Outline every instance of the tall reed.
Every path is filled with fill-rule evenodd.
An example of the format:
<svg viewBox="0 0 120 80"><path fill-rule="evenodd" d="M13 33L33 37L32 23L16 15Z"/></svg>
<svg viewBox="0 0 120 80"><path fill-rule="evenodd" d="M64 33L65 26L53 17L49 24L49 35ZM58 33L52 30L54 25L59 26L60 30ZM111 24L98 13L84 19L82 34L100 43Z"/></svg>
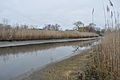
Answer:
<svg viewBox="0 0 120 80"><path fill-rule="evenodd" d="M0 27L0 40L3 41L9 40L7 41L12 40L10 41L19 40L33 40L48 39L62 39L66 38L64 39L73 38L79 38L90 37L94 37L99 36L97 34L88 32L83 32L81 33L77 31L53 31L45 30L31 29L26 29L18 28L14 28Z"/></svg>
<svg viewBox="0 0 120 80"><path fill-rule="evenodd" d="M108 18L111 19L112 22L108 22L108 26L109 25L104 35L104 38L101 39L101 43L92 50L93 52L90 62L87 67L85 71L85 80L120 80L120 34L119 17L116 17L116 11L115 11L113 2L110 0L109 0L110 6L111 7L113 8L111 10L107 5L107 12L111 15L108 15Z"/></svg>

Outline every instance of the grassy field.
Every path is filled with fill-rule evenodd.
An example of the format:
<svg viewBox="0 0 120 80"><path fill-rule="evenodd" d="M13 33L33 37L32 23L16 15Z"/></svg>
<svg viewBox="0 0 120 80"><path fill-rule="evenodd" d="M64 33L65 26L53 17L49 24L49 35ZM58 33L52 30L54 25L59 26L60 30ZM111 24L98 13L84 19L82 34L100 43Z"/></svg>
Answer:
<svg viewBox="0 0 120 80"><path fill-rule="evenodd" d="M93 33L84 32L82 33L75 31L54 31L44 30L30 29L20 29L14 28L0 27L0 40L3 41L7 41L22 40L34 40L49 39L60 39L75 38L79 38L90 37L94 37L99 36L97 34Z"/></svg>

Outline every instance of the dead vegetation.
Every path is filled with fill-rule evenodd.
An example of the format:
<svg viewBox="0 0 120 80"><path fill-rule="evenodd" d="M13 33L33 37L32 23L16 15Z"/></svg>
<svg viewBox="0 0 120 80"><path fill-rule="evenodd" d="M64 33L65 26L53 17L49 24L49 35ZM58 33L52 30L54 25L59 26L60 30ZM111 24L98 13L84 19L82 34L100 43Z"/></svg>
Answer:
<svg viewBox="0 0 120 80"><path fill-rule="evenodd" d="M94 58L91 58L91 62L87 64L89 65L87 66L86 67L85 73L88 73L86 74L85 75L87 79L84 80L120 80L120 72L119 74L120 70L120 31L117 30L112 32L107 32L104 38L104 40L103 38L101 44L99 44L94 50L93 48L93 53L92 57Z"/></svg>
<svg viewBox="0 0 120 80"><path fill-rule="evenodd" d="M79 38L90 37L94 37L99 36L97 34L93 33L83 32L81 33L77 31L53 31L45 30L31 29L18 28L14 28L2 27L0 25L0 40L2 41L6 41L7 39L7 41L22 40L33 40L48 39L60 39L75 38Z"/></svg>

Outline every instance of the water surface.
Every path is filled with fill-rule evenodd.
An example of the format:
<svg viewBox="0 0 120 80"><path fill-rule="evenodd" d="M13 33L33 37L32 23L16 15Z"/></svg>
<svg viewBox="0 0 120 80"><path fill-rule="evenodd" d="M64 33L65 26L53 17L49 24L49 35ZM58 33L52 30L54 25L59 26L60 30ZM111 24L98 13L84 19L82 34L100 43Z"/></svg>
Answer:
<svg viewBox="0 0 120 80"><path fill-rule="evenodd" d="M12 78L22 74L29 71L37 68L41 68L48 64L65 59L75 55L85 50L90 48L97 43L95 42L97 41L86 41L80 42L82 41L79 41L75 42L59 43L50 44L38 45L21 46L17 47L1 48L0 49L0 80L8 80Z"/></svg>

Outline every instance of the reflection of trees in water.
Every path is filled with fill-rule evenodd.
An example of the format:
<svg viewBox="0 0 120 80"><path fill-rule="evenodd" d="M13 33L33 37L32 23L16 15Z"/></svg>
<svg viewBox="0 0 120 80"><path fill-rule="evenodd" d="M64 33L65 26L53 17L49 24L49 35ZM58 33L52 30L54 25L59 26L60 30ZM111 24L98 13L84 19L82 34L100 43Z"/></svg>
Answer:
<svg viewBox="0 0 120 80"><path fill-rule="evenodd" d="M44 50L52 49L62 46L73 46L76 50L78 47L82 47L90 45L93 41L94 42L94 40L92 41L81 41L73 42L59 43L48 44L40 45L32 45L22 46L14 47L0 48L0 56L6 56L11 54L15 54L15 57L17 57L17 55L27 53L31 52L30 53L34 52L34 53L41 50L41 51Z"/></svg>
<svg viewBox="0 0 120 80"><path fill-rule="evenodd" d="M19 57L19 54L12 55L10 54L1 54L0 57L0 62L1 60L5 62L3 63L7 63L10 59L12 56L13 59Z"/></svg>
<svg viewBox="0 0 120 80"><path fill-rule="evenodd" d="M3 60L5 64L6 62L7 64L8 59L9 61L9 56L1 56L0 61Z"/></svg>
<svg viewBox="0 0 120 80"><path fill-rule="evenodd" d="M89 46L94 42L96 41L94 40L92 41L80 41L74 42L56 43L51 44L37 45L30 45L24 46L12 47L4 48L0 48L0 59L4 61L6 63L12 56L13 59L18 57L22 54L23 55L32 54L30 55L35 54L37 55L35 56L37 56L39 52L44 50L53 49L50 51L54 51L55 48L63 46L72 46L75 50L74 49L73 53L81 51L78 49ZM50 60L52 62L53 62L53 58L51 53Z"/></svg>

